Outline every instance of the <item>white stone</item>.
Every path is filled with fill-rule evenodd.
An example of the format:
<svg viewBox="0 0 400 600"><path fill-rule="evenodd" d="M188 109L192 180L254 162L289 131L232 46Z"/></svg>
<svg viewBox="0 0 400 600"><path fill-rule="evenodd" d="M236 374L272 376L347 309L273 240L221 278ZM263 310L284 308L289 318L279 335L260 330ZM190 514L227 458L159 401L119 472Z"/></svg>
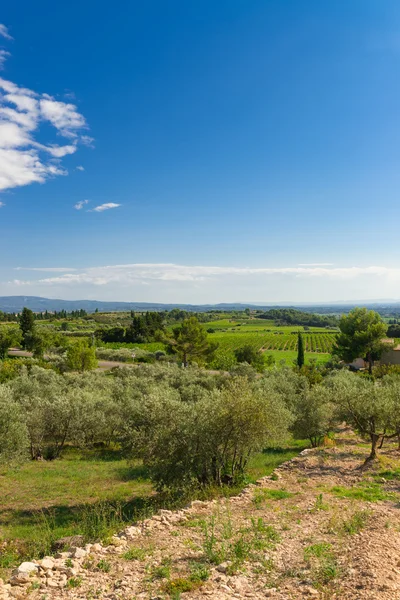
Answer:
<svg viewBox="0 0 400 600"><path fill-rule="evenodd" d="M85 557L87 553L83 548L72 548L71 551L71 556L74 558L79 559Z"/></svg>
<svg viewBox="0 0 400 600"><path fill-rule="evenodd" d="M21 574L25 574L29 575L33 573L34 574L38 573L38 565L32 562L24 562L16 569L16 573Z"/></svg>
<svg viewBox="0 0 400 600"><path fill-rule="evenodd" d="M41 560L41 567L46 570L50 570L54 568L54 561L53 559L49 557L46 557Z"/></svg>

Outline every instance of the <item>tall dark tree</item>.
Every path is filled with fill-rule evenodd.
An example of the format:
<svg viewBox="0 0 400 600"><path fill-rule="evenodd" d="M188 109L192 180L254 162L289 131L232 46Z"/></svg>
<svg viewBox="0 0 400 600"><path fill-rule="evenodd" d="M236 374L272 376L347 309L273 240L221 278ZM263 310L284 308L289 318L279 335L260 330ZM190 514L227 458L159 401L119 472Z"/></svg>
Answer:
<svg viewBox="0 0 400 600"><path fill-rule="evenodd" d="M305 363L305 359L304 342L303 337L301 333L298 333L297 354L297 365L299 368L303 367L304 363Z"/></svg>
<svg viewBox="0 0 400 600"><path fill-rule="evenodd" d="M22 336L22 346L26 349L30 349L32 336L33 336L35 319L34 314L30 309L24 307L20 315L19 320L19 326L21 330Z"/></svg>

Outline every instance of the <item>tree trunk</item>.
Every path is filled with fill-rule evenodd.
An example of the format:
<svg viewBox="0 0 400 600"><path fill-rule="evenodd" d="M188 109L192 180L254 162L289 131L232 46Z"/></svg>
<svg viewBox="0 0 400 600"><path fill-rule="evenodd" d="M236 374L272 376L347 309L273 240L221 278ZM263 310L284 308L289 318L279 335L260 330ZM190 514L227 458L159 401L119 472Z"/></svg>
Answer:
<svg viewBox="0 0 400 600"><path fill-rule="evenodd" d="M377 448L379 443L382 437L378 434L370 434L371 440L371 451L365 462L366 463L367 463L376 459L377 457Z"/></svg>
<svg viewBox="0 0 400 600"><path fill-rule="evenodd" d="M367 353L368 368L369 374L372 374L372 370L373 362L372 357L370 352Z"/></svg>

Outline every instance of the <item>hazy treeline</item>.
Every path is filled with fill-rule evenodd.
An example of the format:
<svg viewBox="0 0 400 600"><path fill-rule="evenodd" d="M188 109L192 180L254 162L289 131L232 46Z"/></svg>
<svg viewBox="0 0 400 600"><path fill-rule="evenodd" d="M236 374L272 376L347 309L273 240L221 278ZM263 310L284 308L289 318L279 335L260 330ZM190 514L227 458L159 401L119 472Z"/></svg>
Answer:
<svg viewBox="0 0 400 600"><path fill-rule="evenodd" d="M275 320L276 324L287 325L295 325L319 327L338 327L338 319L334 316L328 316L304 312L296 309L289 309L283 308L281 309L271 309L257 316L258 318Z"/></svg>

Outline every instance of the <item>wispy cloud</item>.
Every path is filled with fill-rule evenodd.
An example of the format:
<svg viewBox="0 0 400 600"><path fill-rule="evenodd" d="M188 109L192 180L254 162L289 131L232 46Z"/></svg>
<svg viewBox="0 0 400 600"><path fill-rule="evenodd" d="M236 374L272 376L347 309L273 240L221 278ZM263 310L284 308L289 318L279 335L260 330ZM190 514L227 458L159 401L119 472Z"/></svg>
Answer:
<svg viewBox="0 0 400 600"><path fill-rule="evenodd" d="M55 267L16 267L15 270L20 271L30 271L47 272L68 273L76 270L75 268Z"/></svg>
<svg viewBox="0 0 400 600"><path fill-rule="evenodd" d="M0 208L4 207L5 205L5 203L1 201L0 202Z"/></svg>
<svg viewBox="0 0 400 600"><path fill-rule="evenodd" d="M333 266L333 263L299 263L298 266L303 267L311 267L328 266Z"/></svg>
<svg viewBox="0 0 400 600"><path fill-rule="evenodd" d="M7 51L3 49L0 49L0 70L3 70L5 62L10 55L11 57L11 54Z"/></svg>
<svg viewBox="0 0 400 600"><path fill-rule="evenodd" d="M122 265L92 267L85 269L76 269L74 273L68 272L63 275L34 281L16 281L17 285L42 284L48 285L63 284L67 285L76 284L90 284L94 285L121 284L126 285L142 283L146 284L153 281L166 282L184 282L191 283L211 281L218 282L222 285L228 281L237 281L246 278L259 281L266 281L273 276L281 276L294 279L303 278L334 281L344 281L364 277L376 279L386 279L392 282L400 282L400 268L394 268L377 266L328 268L324 267L231 267L209 266L192 266L163 263L156 264L135 263Z"/></svg>
<svg viewBox="0 0 400 600"><path fill-rule="evenodd" d="M76 170L84 172L82 171L85 171L84 167L80 165L76 167Z"/></svg>
<svg viewBox="0 0 400 600"><path fill-rule="evenodd" d="M84 206L88 204L89 202L89 200L85 199L87 200L82 200L77 202L74 206L75 209L78 210L82 210Z"/></svg>
<svg viewBox="0 0 400 600"><path fill-rule="evenodd" d="M61 164L60 159L76 152L79 144L91 145L93 140L87 134L87 125L85 119L74 104L59 101L49 94L42 94L20 86L10 81L0 78L0 191L30 184L34 182L43 183L51 177L68 174L66 170ZM68 143L61 145L51 138L45 143L35 138L42 123L47 123L53 126L55 134L67 139ZM9 55L8 51L0 50L0 69ZM7 39L12 39L4 25L0 25L0 35Z"/></svg>
<svg viewBox="0 0 400 600"><path fill-rule="evenodd" d="M92 209L92 211L98 212L102 212L111 209L116 208L121 206L121 204L113 203L105 203L103 204L98 206Z"/></svg>
<svg viewBox="0 0 400 600"><path fill-rule="evenodd" d="M12 36L9 33L8 29L4 24L0 24L0 36L1 36L8 40L13 40Z"/></svg>

